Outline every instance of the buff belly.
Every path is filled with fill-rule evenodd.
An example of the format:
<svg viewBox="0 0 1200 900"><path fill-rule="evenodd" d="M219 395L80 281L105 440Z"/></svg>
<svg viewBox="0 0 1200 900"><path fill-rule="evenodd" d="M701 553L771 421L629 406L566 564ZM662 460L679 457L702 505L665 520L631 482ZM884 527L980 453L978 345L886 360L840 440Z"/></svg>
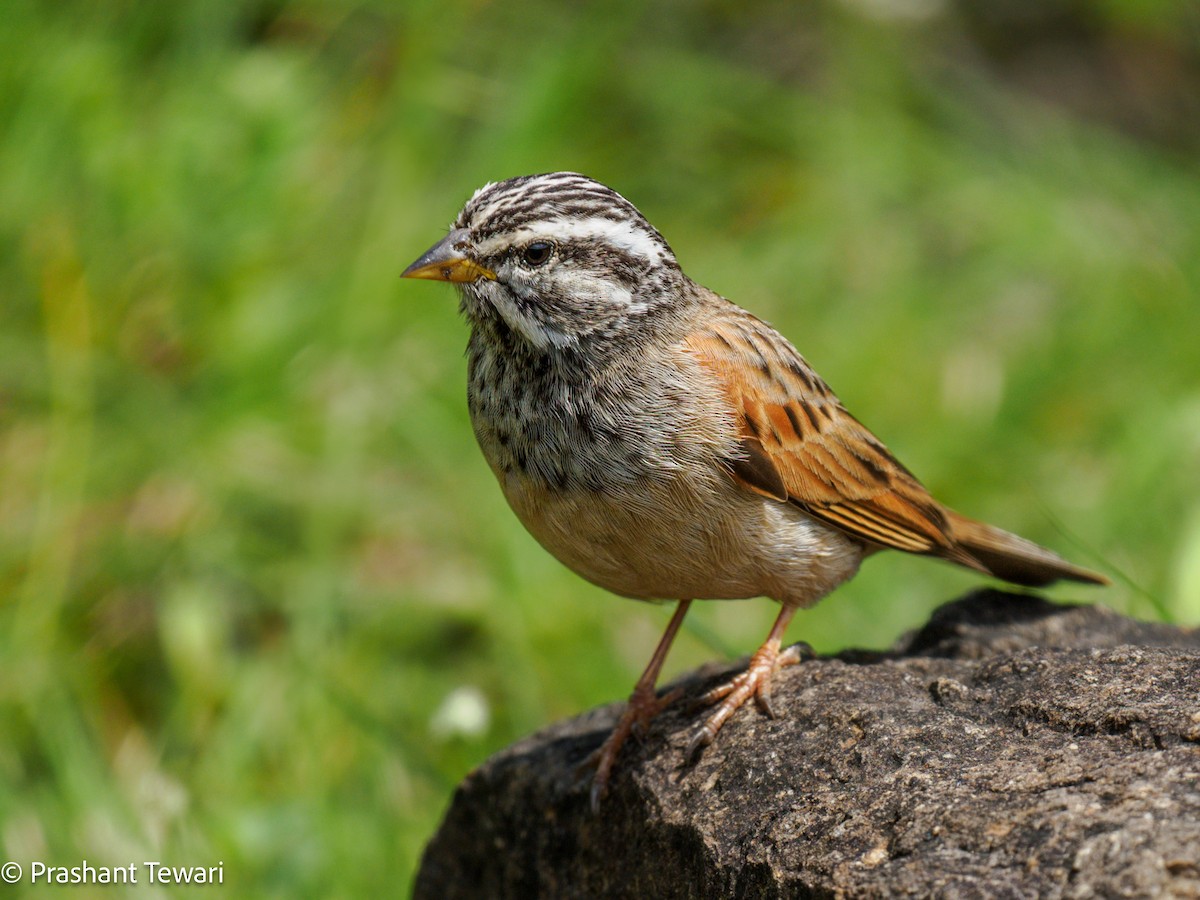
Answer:
<svg viewBox="0 0 1200 900"><path fill-rule="evenodd" d="M577 491L551 491L531 485L527 479L500 476L501 486L511 507L531 534L553 555L582 577L615 593L639 599L730 599L767 596L794 606L810 606L856 572L865 552L864 546L805 514L794 505L764 498L741 489L719 472L706 483L662 481L618 494Z"/></svg>

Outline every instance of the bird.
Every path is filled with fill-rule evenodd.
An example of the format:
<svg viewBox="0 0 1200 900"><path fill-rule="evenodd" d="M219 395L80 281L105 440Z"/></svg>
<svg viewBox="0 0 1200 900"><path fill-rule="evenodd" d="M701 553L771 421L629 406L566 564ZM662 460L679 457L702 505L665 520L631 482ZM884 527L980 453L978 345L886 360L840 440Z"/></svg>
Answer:
<svg viewBox="0 0 1200 900"><path fill-rule="evenodd" d="M693 600L767 597L781 604L770 632L740 672L699 699L708 711L688 742L689 757L713 741L724 723L750 699L772 717L771 684L777 671L810 655L806 645L781 646L794 613L811 606L856 574L863 559L885 548L936 558L1018 585L1041 586L1060 580L1103 585L1108 580L1022 537L958 513L939 502L843 404L802 355L775 328L684 274L669 244L632 203L610 187L576 172L553 172L487 183L467 201L444 236L403 271L402 277L453 283L468 327L468 411L479 446L514 514L540 544L575 573L619 596L677 603L671 619L614 728L592 757L591 807L598 810L624 742L678 697L675 691L658 696L656 680Z"/></svg>

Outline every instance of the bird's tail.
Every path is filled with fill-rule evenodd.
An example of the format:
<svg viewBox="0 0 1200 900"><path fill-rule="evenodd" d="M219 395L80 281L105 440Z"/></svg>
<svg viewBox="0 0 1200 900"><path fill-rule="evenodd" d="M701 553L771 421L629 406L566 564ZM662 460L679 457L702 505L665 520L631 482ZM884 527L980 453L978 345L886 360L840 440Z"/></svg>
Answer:
<svg viewBox="0 0 1200 900"><path fill-rule="evenodd" d="M1035 587L1046 585L1061 579L1100 585L1109 584L1108 579L1101 575L1070 563L1053 552L1017 535L947 510L950 531L958 549L963 550L987 572L999 578L1016 584Z"/></svg>

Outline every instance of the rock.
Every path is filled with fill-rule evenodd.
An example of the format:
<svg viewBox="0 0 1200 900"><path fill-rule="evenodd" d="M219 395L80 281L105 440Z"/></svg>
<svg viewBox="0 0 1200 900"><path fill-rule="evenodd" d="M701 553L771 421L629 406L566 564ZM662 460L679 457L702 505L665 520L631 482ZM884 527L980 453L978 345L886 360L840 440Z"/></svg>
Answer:
<svg viewBox="0 0 1200 900"><path fill-rule="evenodd" d="M600 744L622 706L615 704L549 727L490 758L460 784L442 824L425 851L415 887L416 898L499 897L1115 897L1200 896L1200 633L1134 621L1099 607L1055 606L1035 597L988 590L939 608L926 626L887 652L849 651L781 671L772 696L779 718L769 719L751 705L738 712L696 760L682 758L697 716L687 703L725 673L702 670L680 680L686 697L658 718L643 740L627 743L601 811L593 816L580 763Z"/></svg>

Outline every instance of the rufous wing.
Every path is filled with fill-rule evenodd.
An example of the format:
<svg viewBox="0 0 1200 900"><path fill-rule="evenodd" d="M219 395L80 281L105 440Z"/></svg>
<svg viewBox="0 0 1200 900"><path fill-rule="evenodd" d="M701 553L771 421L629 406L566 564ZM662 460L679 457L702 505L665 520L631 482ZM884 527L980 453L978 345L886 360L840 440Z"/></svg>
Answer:
<svg viewBox="0 0 1200 900"><path fill-rule="evenodd" d="M716 317L687 340L687 348L721 385L741 428L741 452L726 462L730 475L747 489L776 500L792 502L811 515L871 545L940 557L982 572L1026 584L1044 584L1059 578L1103 582L1102 577L1078 568L1037 545L945 509L866 427L853 417L795 349L773 329L732 305L730 315Z"/></svg>

